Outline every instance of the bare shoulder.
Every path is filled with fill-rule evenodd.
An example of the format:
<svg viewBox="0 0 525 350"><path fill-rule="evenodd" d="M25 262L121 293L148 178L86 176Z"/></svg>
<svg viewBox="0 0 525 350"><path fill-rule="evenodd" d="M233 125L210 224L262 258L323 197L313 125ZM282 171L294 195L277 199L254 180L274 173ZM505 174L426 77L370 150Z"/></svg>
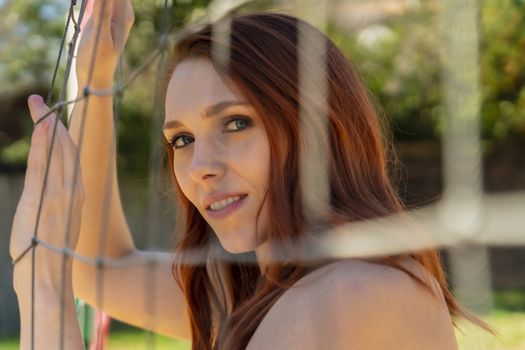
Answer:
<svg viewBox="0 0 525 350"><path fill-rule="evenodd" d="M332 301L332 307L327 314L328 318L336 319L342 324L341 331L342 341L358 349L456 349L457 347L450 315L438 283L419 263L412 259L406 259L401 265L424 281L428 282L434 290L434 294L422 286L406 273L394 267L360 260L346 261L334 266L333 270L325 275L326 282L316 285L320 295L327 294ZM333 286L329 291L326 286Z"/></svg>
<svg viewBox="0 0 525 350"><path fill-rule="evenodd" d="M340 349L457 349L452 322L438 284L418 263L411 259L404 261L403 266L424 280L429 280L437 290L438 296L431 293L404 272L392 267L357 259L350 259L322 267L301 279L278 300L260 324L249 345L249 349L279 348L307 350L325 348Z"/></svg>

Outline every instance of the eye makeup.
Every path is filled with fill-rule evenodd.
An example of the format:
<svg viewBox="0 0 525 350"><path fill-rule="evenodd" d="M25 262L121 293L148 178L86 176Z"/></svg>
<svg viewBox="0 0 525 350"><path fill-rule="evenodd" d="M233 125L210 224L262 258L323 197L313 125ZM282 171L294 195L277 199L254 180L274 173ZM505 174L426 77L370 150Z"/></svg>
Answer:
<svg viewBox="0 0 525 350"><path fill-rule="evenodd" d="M253 120L249 117L244 115L236 114L224 118L223 127L223 131L228 133L233 132L239 132L245 130L253 125ZM165 143L166 145L175 149L180 149L185 147L192 142L194 142L194 137L188 133L182 132L174 135L168 139Z"/></svg>

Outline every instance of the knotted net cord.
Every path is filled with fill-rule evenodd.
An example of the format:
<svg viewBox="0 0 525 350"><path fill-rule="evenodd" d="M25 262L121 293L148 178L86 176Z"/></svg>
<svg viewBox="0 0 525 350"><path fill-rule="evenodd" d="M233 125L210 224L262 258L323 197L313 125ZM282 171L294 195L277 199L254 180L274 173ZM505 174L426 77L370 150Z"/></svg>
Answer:
<svg viewBox="0 0 525 350"><path fill-rule="evenodd" d="M162 81L161 76L165 71L166 59L166 51L173 40L170 36L169 29L169 12L168 0L164 0L161 30L157 47L129 76L122 84L117 71L117 84L109 91L99 91L89 88L95 67L95 61L101 33L102 18L107 4L107 0L102 0L99 13L95 14L99 20L93 49L88 70L86 85L81 95L72 100L66 100L66 92L78 38L81 30L80 26L89 0L83 0L80 7L78 18L75 18L74 9L77 4L77 0L71 0L68 10L68 14L56 61L46 102L50 105L70 23L74 22L74 35L69 45L65 74L58 101L40 119L35 122L34 126L55 112L57 116L54 124L48 156L46 163L42 189L37 212L34 233L30 245L13 261L14 265L31 250L32 256L31 291L31 349L35 349L35 254L37 246L41 246L51 251L62 254L61 312L60 321L60 349L64 348L64 337L66 276L67 258L69 257L97 267L97 306L102 307L103 303L103 265L119 266L118 259L105 259L103 255L107 234L107 227L109 211L107 207L112 183L110 179L109 160L107 166L106 190L104 202L102 238L99 243L99 255L95 259L79 255L69 246L73 197L71 197L68 208L65 243L63 247L56 247L38 238L38 231L49 171L51 158L59 119L63 119L64 107L85 100L89 100L90 95L101 96L117 95L117 106L125 88L160 57L160 63L158 67L157 82ZM81 115L80 135L73 176L72 193L76 186L76 181L80 163L79 159L82 146L88 103L84 103ZM162 105L159 98L161 91L161 84L157 83L155 90L155 116L161 116L162 112L158 106ZM116 126L120 117L120 108L114 107L114 114ZM224 9L227 13L244 2L241 1L233 7ZM151 335L149 339L150 345L154 346L154 339ZM149 267L154 271L155 265L153 260ZM206 23L206 18L202 18L200 27ZM149 308L154 305L145 298ZM122 64L122 56L119 61L120 69Z"/></svg>
<svg viewBox="0 0 525 350"><path fill-rule="evenodd" d="M432 241L423 241L418 237L406 231L406 226L396 217L376 220L366 223L344 225L327 233L327 239L322 242L314 242L319 245L315 251L309 251L305 259L316 259L328 256L337 257L359 256L406 251L407 247L406 240L414 240L409 246L414 249L434 248L459 245L466 243L479 243L483 245L525 245L524 238L520 230L510 226L520 214L520 204L525 196L522 192L507 196L488 196L483 194L477 199L488 213L498 212L504 215L490 214L482 218L487 225L480 229L472 230L479 234L472 236L466 236L450 228L440 216L446 210L446 206L421 209L412 213L418 222L424 222L429 231L433 232ZM74 17L74 9L77 4L77 0L72 0L69 6L68 15L46 103L51 104L56 79L65 46L66 33L73 22L75 31L73 38L69 44L65 77L58 100L51 108L35 125L53 113L57 113L57 118L54 125L38 209L33 238L30 245L15 262L28 252L32 252L31 317L31 348L34 349L35 251L36 245L63 255L63 272L69 257L97 267L97 306L103 306L103 266L112 266L116 267L131 266L129 262L104 257L107 230L108 210L104 208L104 214L102 238L99 244L99 255L95 258L80 255L68 246L71 221L72 200L68 210L67 220L66 244L62 247L56 247L38 238L39 221L47 182L49 167L58 121L63 118L65 107L93 96L116 96L119 100L128 85L155 62L160 61L157 73L157 83L161 80L166 61L166 50L185 30L171 35L168 31L169 17L168 0L164 1L163 25L157 47L131 74L123 79L118 79L111 90L97 90L90 88L97 48L97 44L93 49L86 86L76 99L66 100L66 90L78 37L87 2L83 0L80 6L78 18ZM60 338L62 350L64 347L64 304L65 282L62 286ZM215 12L189 28L198 29L208 22L218 19ZM452 60L466 54L452 45L448 49ZM82 123L78 149L81 149L85 117L87 113L87 102L82 111ZM111 181L107 178L104 206L108 205L108 199L111 192ZM155 93L155 109L159 106L160 87L156 84ZM196 251L194 261L190 255L188 263L204 263L200 260L201 254ZM386 233L392 236L398 235L402 243L386 240ZM247 1L240 1L225 9L226 14ZM503 237L499 235L501 226L512 234ZM99 42L101 20L99 19L95 43ZM118 102L114 109L115 123L119 120ZM107 1L102 0L101 12L93 15L102 16ZM452 2L444 4L448 10L457 10ZM455 174L448 181L453 184L461 175ZM145 303L152 309L154 304L146 298ZM151 269L155 271L155 262L160 260L152 260ZM78 172L78 165L75 165L74 178ZM158 109L154 115L161 115L162 111ZM445 74L453 75L458 72L450 71ZM155 345L152 337L149 343ZM144 282L150 287L155 285ZM507 210L502 212L502 206ZM353 232L351 237L347 232ZM446 32L450 27L445 26ZM152 272L148 277L153 278Z"/></svg>
<svg viewBox="0 0 525 350"><path fill-rule="evenodd" d="M36 246L38 243L38 231L41 213L50 165L51 157L55 141L56 132L59 118L61 118L64 109L61 105L56 108L57 117L55 120L48 156L46 163L42 190L40 198L32 243L32 251L31 262L32 266L31 277L31 348L34 349L35 343L35 271L35 261ZM66 89L73 60L74 51L80 30L78 23L81 23L85 9L87 4L87 0L82 2L79 20L74 20L74 7L76 4L76 0L72 0L70 4L65 27L54 71L50 88L47 99L48 105L51 101L54 87L59 67L67 33L72 19L75 24L75 33L69 46L69 50L64 80L59 100L64 102L65 98ZM63 332L64 298L62 295L61 306L61 325L60 329L61 339L61 350L63 347ZM71 220L72 200L72 196L68 210L68 220L66 236L66 246L69 239L69 228ZM64 257L62 271L64 273L66 257ZM62 283L62 290L64 290L65 281L63 278ZM76 186L74 182L71 194ZM75 176L78 171L75 166Z"/></svg>

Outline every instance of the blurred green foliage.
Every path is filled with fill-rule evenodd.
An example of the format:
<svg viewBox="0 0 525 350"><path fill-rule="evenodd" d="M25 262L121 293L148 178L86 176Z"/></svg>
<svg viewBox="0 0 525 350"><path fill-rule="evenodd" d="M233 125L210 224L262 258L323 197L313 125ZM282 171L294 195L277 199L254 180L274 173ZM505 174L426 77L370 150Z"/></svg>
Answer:
<svg viewBox="0 0 525 350"><path fill-rule="evenodd" d="M366 25L346 27L339 21L329 20L326 32L353 62L376 98L383 117L387 119L397 139L439 139L443 116L440 53L440 1L420 1L418 6L407 8L403 13L384 17ZM57 55L68 2L55 0L27 1L0 0L0 96L0 166L23 164L32 125L24 120L20 128L25 132L13 131L13 114L27 114L22 103L15 104L7 112L5 108L13 98L35 92L45 94ZM480 77L482 90L481 129L484 139L497 142L525 136L525 8L523 0L480 0ZM159 127L159 119L163 119L163 101L154 100L158 64L153 64L125 90L120 108L119 137L119 170L122 175L131 174L142 177L147 175L152 143L158 145L163 141ZM136 21L126 48L121 75L126 78L158 45L158 35L163 27L163 1L157 0L133 1L136 15ZM168 15L169 25L173 31L203 15L211 0L177 0ZM276 8L272 0L252 1L239 12Z"/></svg>
<svg viewBox="0 0 525 350"><path fill-rule="evenodd" d="M355 64L385 112L397 139L438 139L441 133L443 116L440 56L440 15L436 2L428 1L400 16L392 16L381 23L364 28L353 35L341 31L335 26L330 26L329 34ZM484 139L497 142L510 138L523 138L525 134L525 2L516 0L480 0L480 39L479 50L480 64L479 69L482 99L481 112L481 134Z"/></svg>
<svg viewBox="0 0 525 350"><path fill-rule="evenodd" d="M439 44L437 36L438 17L433 8L422 6L403 15L391 17L380 24L374 24L359 29L353 34L342 31L333 24L328 28L328 34L344 52L357 69L372 93L377 99L377 106L381 116L387 119L397 139L426 139L439 137L440 120L442 116Z"/></svg>
<svg viewBox="0 0 525 350"><path fill-rule="evenodd" d="M48 85L51 74L50 63L56 60L59 44L59 39L62 35L64 27L64 15L66 8L63 2L52 0L30 1L9 1L3 0L0 9L0 57L0 78L3 83L2 90L6 88L5 83L14 84L15 88L27 83Z"/></svg>
<svg viewBox="0 0 525 350"><path fill-rule="evenodd" d="M150 156L153 144L160 145L163 141L159 123L165 117L162 115L164 102L162 98L155 101L155 89L163 87L166 80L166 72L160 72L162 81L157 82L159 64L153 64L130 85L124 92L119 115L118 132L118 144L119 150L118 167L121 177L132 173L134 177L146 177L150 160ZM203 13L211 0L195 0L179 1L176 6L170 7L171 11L167 16L169 23L163 23L164 9L161 2L153 0L133 1L135 16L135 23L128 41L122 67L121 76L125 78L149 56L159 44L159 33L179 28L191 21L199 13Z"/></svg>
<svg viewBox="0 0 525 350"><path fill-rule="evenodd" d="M525 290L521 289L510 289L508 290L502 290L494 292L494 303L496 308L511 311L525 311Z"/></svg>
<svg viewBox="0 0 525 350"><path fill-rule="evenodd" d="M481 15L483 33L481 43L481 73L483 86L482 118L481 118L484 135L491 138L500 139L525 135L525 1L511 0L485 0Z"/></svg>

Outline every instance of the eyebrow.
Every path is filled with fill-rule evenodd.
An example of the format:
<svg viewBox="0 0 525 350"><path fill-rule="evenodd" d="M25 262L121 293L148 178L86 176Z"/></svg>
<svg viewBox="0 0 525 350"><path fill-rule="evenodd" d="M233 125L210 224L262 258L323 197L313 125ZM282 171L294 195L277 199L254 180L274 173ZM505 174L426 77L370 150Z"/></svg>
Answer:
<svg viewBox="0 0 525 350"><path fill-rule="evenodd" d="M202 117L207 118L212 117L233 106L242 106L249 105L249 102L235 101L223 101L208 107ZM167 122L163 125L163 130L175 128L179 127L183 125L180 121L176 120L172 120Z"/></svg>

